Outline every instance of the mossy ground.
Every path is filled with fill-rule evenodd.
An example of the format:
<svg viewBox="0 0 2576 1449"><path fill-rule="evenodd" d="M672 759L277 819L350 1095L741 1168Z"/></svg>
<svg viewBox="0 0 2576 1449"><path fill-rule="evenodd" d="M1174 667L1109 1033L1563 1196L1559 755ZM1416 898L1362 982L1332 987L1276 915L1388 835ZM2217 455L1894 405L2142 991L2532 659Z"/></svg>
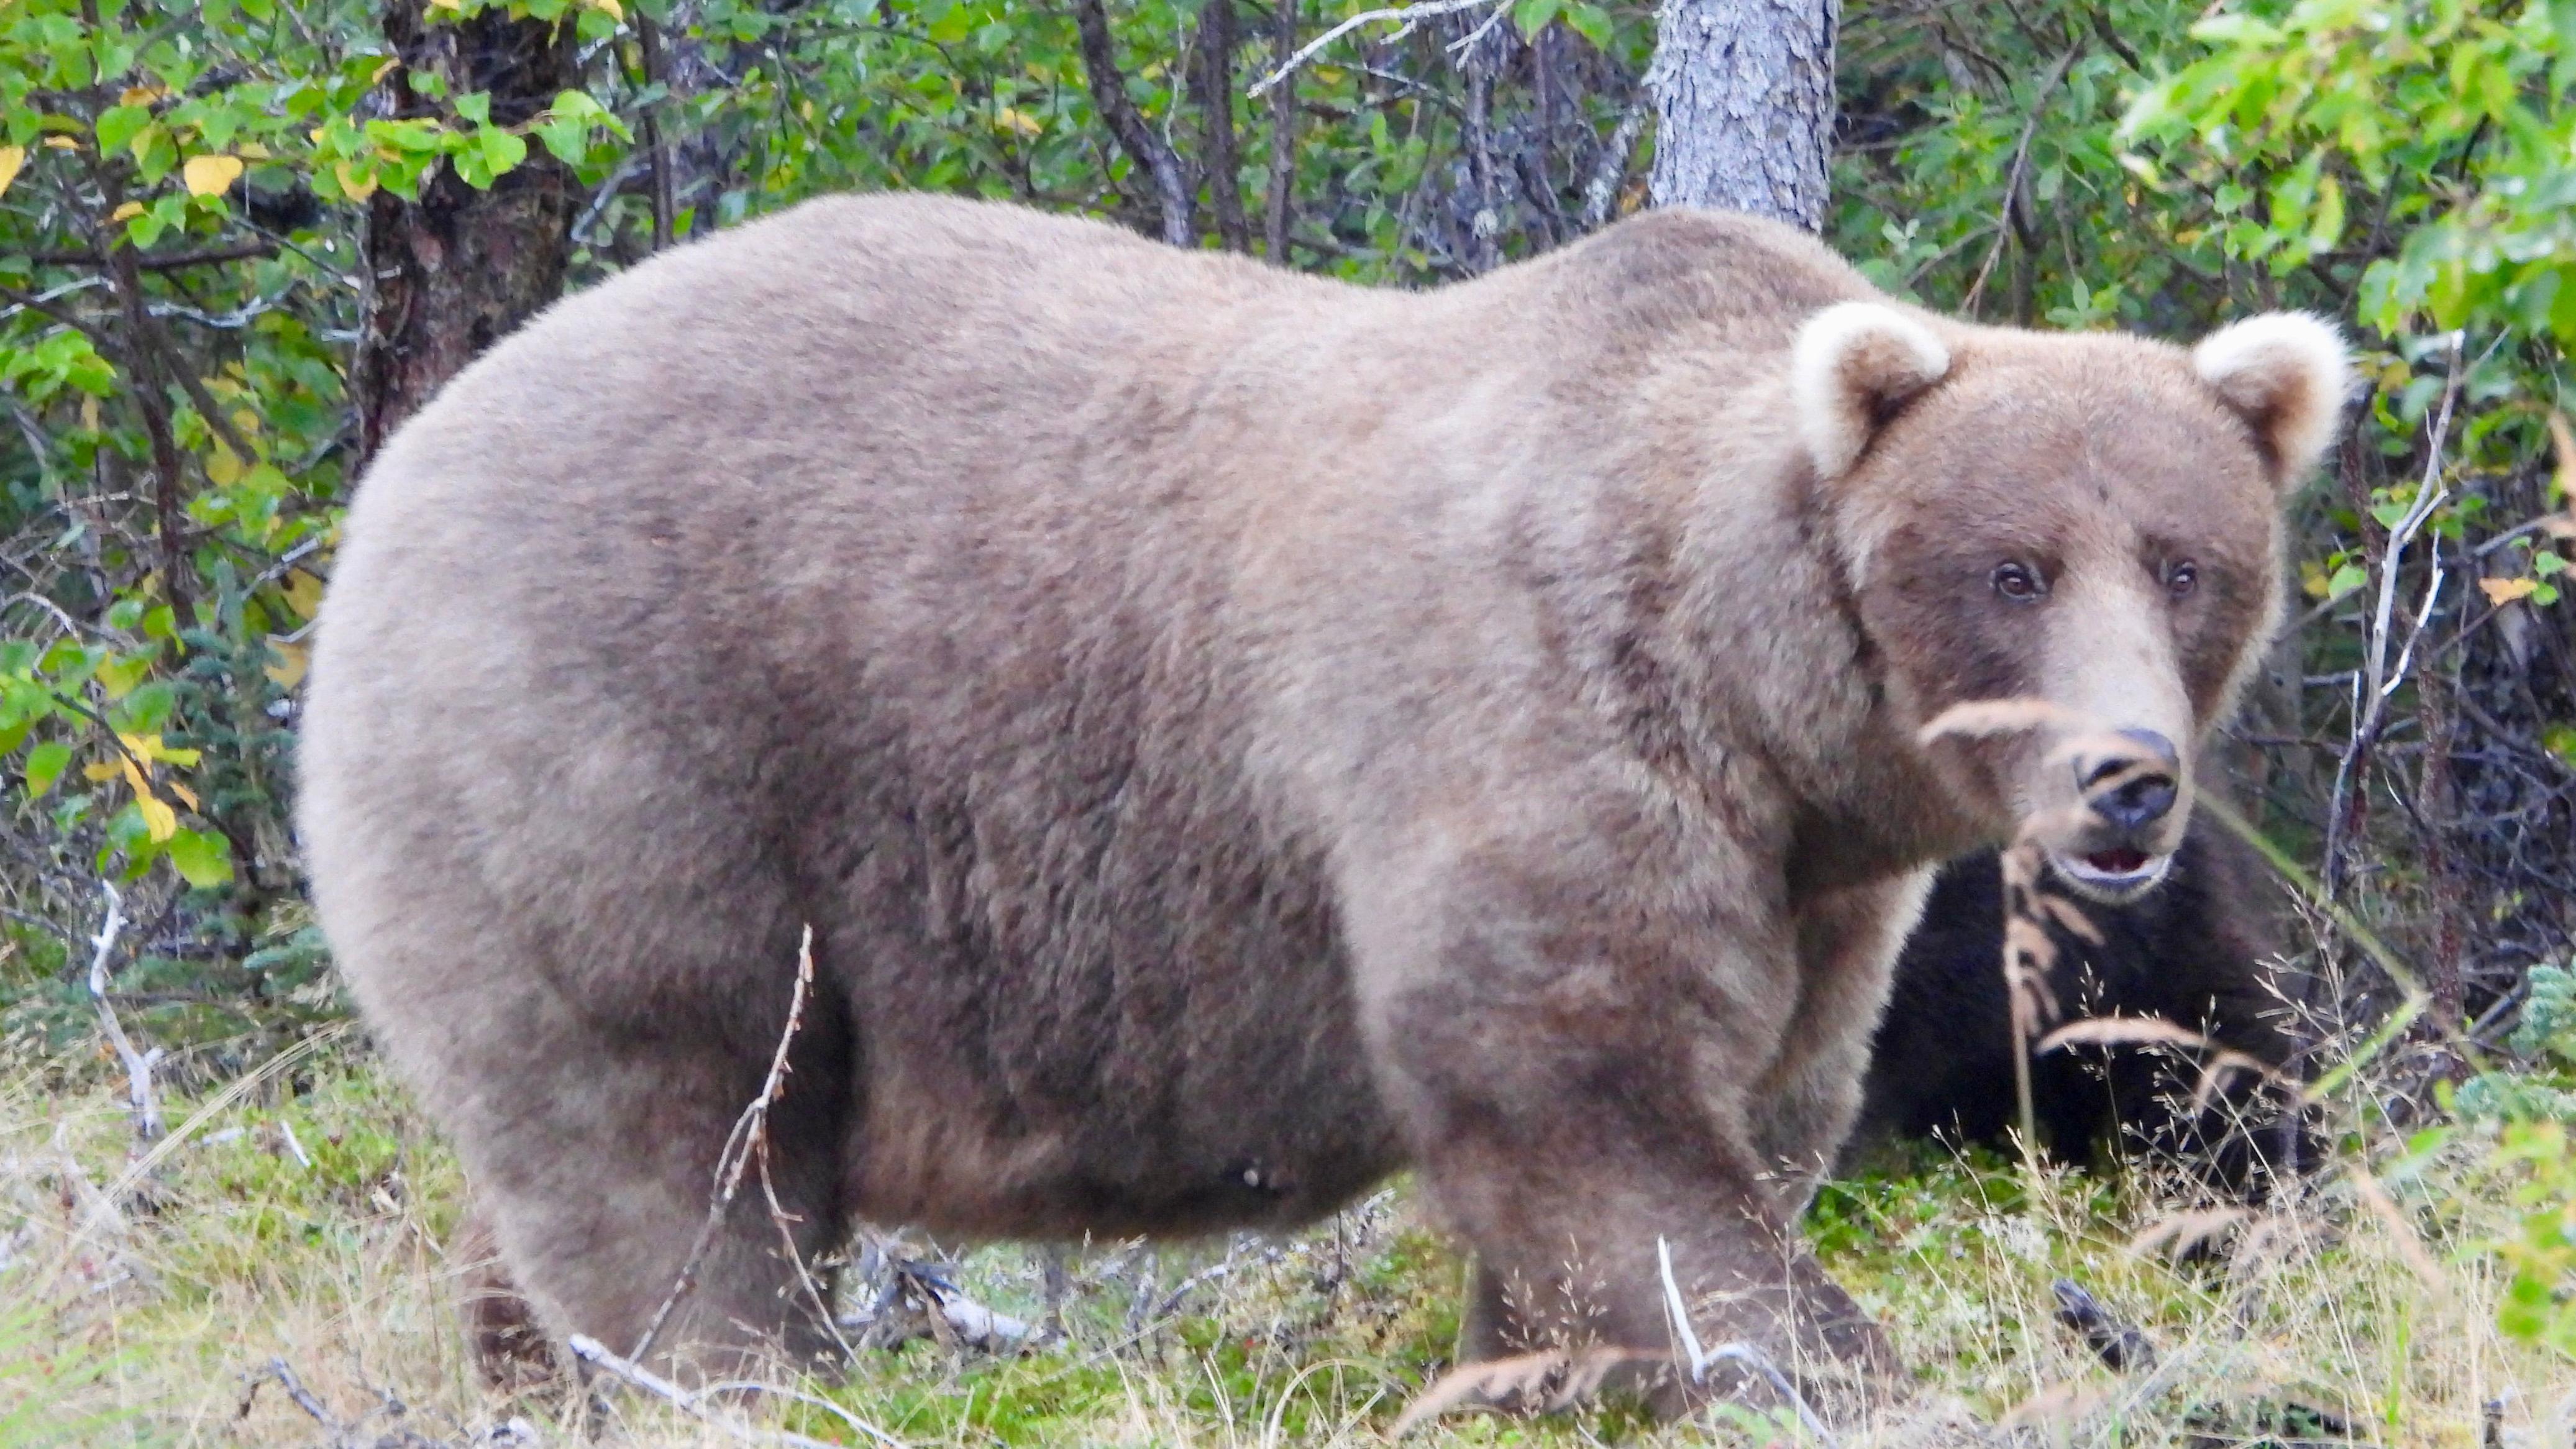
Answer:
<svg viewBox="0 0 2576 1449"><path fill-rule="evenodd" d="M2177 1212L2138 1175L2111 1182L1925 1153L1893 1172L1828 1188L1809 1226L1834 1272L1889 1324L1919 1381L1919 1400L1856 1440L2086 1444L2565 1445L2576 1367L2495 1330L2504 1277L2492 1246L2512 1231L2511 1170L2473 1133L2424 1152L2385 1144L2366 1183L2349 1175L2221 1236L2191 1262L2131 1245ZM176 1141L140 1164L122 1098L112 1085L69 1086L61 1063L0 1088L0 1445L392 1445L581 1441L578 1405L542 1391L504 1397L478 1385L454 1324L452 1270L441 1249L461 1201L454 1160L372 1057L342 1037L264 1074L166 1104ZM1072 1258L1060 1342L1014 1359L966 1356L928 1341L865 1355L846 1376L777 1380L799 1395L750 1395L730 1426L700 1424L636 1394L611 1396L588 1431L605 1443L742 1443L744 1428L859 1443L850 1417L909 1445L1378 1444L1406 1402L1449 1365L1461 1264L1400 1185L1298 1238L1178 1248L1102 1243ZM1543 1419L1455 1415L1416 1438L1432 1445L1758 1443L1790 1436L1746 1412L1659 1428L1615 1404ZM2157 1342L2159 1367L2114 1375L2053 1317L2057 1278L2073 1278ZM1035 1320L1045 1314L1040 1263L1028 1249L998 1245L965 1256L961 1281L981 1302ZM275 1368L290 1372L332 1424L296 1404Z"/></svg>

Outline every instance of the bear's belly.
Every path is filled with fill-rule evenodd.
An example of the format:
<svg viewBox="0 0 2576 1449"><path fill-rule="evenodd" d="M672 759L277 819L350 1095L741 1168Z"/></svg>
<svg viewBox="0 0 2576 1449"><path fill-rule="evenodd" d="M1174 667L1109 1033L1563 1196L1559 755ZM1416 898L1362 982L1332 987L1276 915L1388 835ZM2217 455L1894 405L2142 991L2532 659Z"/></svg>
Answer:
<svg viewBox="0 0 2576 1449"><path fill-rule="evenodd" d="M1197 910L1175 911L1141 891L1105 901L1078 887L1054 894L1055 913L1035 929L921 932L919 909L875 913L876 930L852 933L849 986L856 1040L852 1141L845 1157L854 1209L871 1221L990 1236L1181 1235L1236 1227L1287 1227L1327 1214L1404 1163L1398 1132L1378 1095L1324 889L1313 873L1273 858L1226 882L1199 880Z"/></svg>
<svg viewBox="0 0 2576 1449"><path fill-rule="evenodd" d="M870 1074L860 1088L864 1106L849 1161L853 1206L864 1220L974 1235L1024 1238L1180 1236L1234 1228L1288 1228L1325 1216L1405 1164L1401 1142L1367 1078L1354 1038L1346 1055L1314 1058L1293 1074L1190 1072L1177 1092L1131 1081L1118 1062L1092 1062L1090 1092L961 1090L964 1064L946 1052L913 1053Z"/></svg>

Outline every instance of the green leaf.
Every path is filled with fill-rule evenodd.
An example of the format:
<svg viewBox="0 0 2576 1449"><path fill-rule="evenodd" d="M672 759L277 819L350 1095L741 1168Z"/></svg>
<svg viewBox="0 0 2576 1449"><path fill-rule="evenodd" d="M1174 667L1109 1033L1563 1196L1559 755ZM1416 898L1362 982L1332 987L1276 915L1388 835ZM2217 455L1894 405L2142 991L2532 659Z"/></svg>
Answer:
<svg viewBox="0 0 2576 1449"><path fill-rule="evenodd" d="M68 745L59 741L45 741L30 749L24 768L24 782L29 799L40 798L50 791L72 759L72 751Z"/></svg>
<svg viewBox="0 0 2576 1449"><path fill-rule="evenodd" d="M1609 11L1597 4L1575 3L1567 6L1561 17L1567 26L1575 31L1596 48L1606 53L1612 50L1615 40L1614 20Z"/></svg>
<svg viewBox="0 0 2576 1449"><path fill-rule="evenodd" d="M234 873L228 840L219 833L182 828L166 843L166 852L173 866L192 886L202 889L223 885L231 881Z"/></svg>
<svg viewBox="0 0 2576 1449"><path fill-rule="evenodd" d="M2576 725L2558 723L2546 727L2542 732L2541 741L2547 750L2571 767L2576 767Z"/></svg>
<svg viewBox="0 0 2576 1449"><path fill-rule="evenodd" d="M151 123L151 112L142 105L117 105L100 113L94 129L101 154L121 151Z"/></svg>
<svg viewBox="0 0 2576 1449"><path fill-rule="evenodd" d="M2327 582L2327 596L2329 600L2339 599L2366 585L2369 577L2367 569L2356 563L2345 563L2334 572Z"/></svg>
<svg viewBox="0 0 2576 1449"><path fill-rule="evenodd" d="M494 176L506 173L524 161L529 150L526 141L513 133L496 127L485 127L478 136L482 157Z"/></svg>
<svg viewBox="0 0 2576 1449"><path fill-rule="evenodd" d="M1513 12L1513 22L1524 35L1535 36L1554 20L1563 8L1564 0L1517 0Z"/></svg>

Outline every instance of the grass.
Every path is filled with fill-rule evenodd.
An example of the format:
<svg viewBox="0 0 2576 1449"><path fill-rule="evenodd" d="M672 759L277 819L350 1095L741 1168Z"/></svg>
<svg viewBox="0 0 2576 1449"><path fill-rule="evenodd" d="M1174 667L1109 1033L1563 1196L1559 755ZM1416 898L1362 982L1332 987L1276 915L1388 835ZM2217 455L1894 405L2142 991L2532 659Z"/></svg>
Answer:
<svg viewBox="0 0 2576 1449"><path fill-rule="evenodd" d="M2498 1151L2494 1133L2463 1129L2374 1144L2369 1178L2337 1175L2287 1208L2228 1225L2190 1262L2131 1245L2143 1231L2189 1226L2140 1174L2113 1181L1924 1154L1895 1173L1828 1187L1809 1225L1831 1269L1892 1327L1921 1393L1855 1442L2089 1445L2343 1443L2565 1449L2576 1365L2497 1329L2498 1318L2532 1169ZM122 1099L102 1074L57 1062L0 1084L0 1445L442 1445L580 1442L573 1404L539 1392L508 1398L481 1388L464 1357L442 1245L459 1209L458 1172L423 1118L367 1052L338 1040L263 1076L168 1104L181 1140L139 1171ZM769 1393L742 1407L750 1422L832 1443L860 1442L845 1415L917 1446L1378 1444L1405 1402L1448 1365L1462 1265L1400 1185L1298 1238L1179 1248L1105 1243L1073 1258L1062 1343L1012 1359L960 1355L926 1341L867 1355L844 1377L777 1381L821 1406ZM1550 1419L1454 1416L1416 1438L1431 1445L1764 1443L1789 1437L1779 1426L1741 1412L1658 1429L1612 1404ZM2054 1318L2057 1278L2074 1278L2157 1343L2158 1366L2114 1375ZM660 1446L746 1442L637 1395L617 1395L594 1428L605 1442ZM1045 1311L1036 1255L1006 1244L966 1254L961 1280L980 1301L1034 1319ZM329 1422L297 1404L281 1368Z"/></svg>

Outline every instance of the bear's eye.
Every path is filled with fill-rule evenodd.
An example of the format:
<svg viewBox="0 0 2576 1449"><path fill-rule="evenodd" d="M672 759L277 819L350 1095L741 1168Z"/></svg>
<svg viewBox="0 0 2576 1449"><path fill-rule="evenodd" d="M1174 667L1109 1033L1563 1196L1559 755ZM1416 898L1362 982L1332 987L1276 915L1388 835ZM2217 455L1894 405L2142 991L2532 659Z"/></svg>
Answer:
<svg viewBox="0 0 2576 1449"><path fill-rule="evenodd" d="M2176 599L2184 598L2194 591L2197 581L2197 568L2193 561L2186 559L2169 563L2164 572L2164 583L2170 595Z"/></svg>
<svg viewBox="0 0 2576 1449"><path fill-rule="evenodd" d="M1991 576L1993 586L1997 593L2008 599L2024 602L2036 600L2047 593L2046 584L2034 568L2019 562L2007 562L1997 566Z"/></svg>

